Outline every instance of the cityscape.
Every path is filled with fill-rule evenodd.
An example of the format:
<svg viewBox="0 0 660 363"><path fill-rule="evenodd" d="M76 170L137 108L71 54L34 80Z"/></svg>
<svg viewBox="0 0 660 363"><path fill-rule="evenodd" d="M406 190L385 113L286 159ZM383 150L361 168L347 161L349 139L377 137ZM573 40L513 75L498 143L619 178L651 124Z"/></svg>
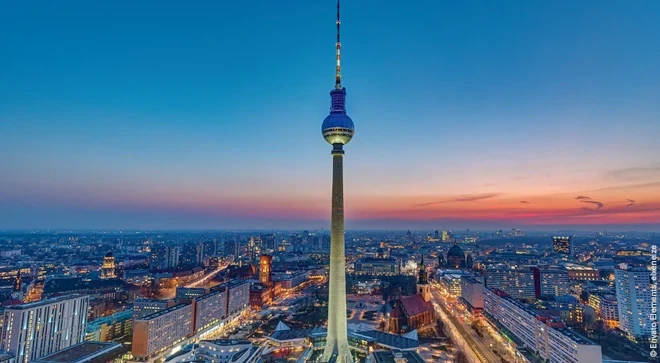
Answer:
<svg viewBox="0 0 660 363"><path fill-rule="evenodd" d="M660 4L654 2L494 3L463 4L425 0L411 3L340 0L256 2L23 3L3 4L0 79L5 86L0 98L0 322L0 363L658 363L657 246L660 242L660 72Z"/></svg>

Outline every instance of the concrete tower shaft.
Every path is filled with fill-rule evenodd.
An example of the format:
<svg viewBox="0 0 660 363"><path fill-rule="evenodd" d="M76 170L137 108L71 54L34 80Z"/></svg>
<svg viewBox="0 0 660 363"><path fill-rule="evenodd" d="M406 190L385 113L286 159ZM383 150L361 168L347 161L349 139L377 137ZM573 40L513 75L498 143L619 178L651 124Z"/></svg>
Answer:
<svg viewBox="0 0 660 363"><path fill-rule="evenodd" d="M352 363L353 361L348 343L347 331L346 310L345 246L344 233L344 206L343 183L343 159L344 153L342 144L335 144L332 151L333 165L332 197L331 230L330 272L329 289L328 320L328 329L326 345L322 358L322 362L327 362L333 354L337 354L337 363Z"/></svg>

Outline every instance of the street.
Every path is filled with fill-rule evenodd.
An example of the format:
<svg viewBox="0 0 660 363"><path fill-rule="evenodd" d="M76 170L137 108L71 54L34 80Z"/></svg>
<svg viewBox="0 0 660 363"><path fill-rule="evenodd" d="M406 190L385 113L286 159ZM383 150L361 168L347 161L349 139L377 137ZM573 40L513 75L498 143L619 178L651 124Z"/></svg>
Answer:
<svg viewBox="0 0 660 363"><path fill-rule="evenodd" d="M457 344L464 347L464 350L470 361L488 363L504 361L507 362L515 362L518 360L514 349L487 323L483 317L474 317L457 299L453 297L439 284L433 282L431 291L433 302L437 312L439 313ZM481 337L473 327L473 323L478 326ZM457 340L457 336L461 336ZM498 354L494 353L495 350Z"/></svg>

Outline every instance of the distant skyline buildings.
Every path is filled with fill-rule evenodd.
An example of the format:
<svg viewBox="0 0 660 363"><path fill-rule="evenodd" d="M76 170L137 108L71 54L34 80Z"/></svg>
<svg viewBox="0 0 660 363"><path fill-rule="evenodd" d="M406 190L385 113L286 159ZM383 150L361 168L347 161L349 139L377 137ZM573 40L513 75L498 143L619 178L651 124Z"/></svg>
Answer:
<svg viewBox="0 0 660 363"><path fill-rule="evenodd" d="M328 13L332 1L261 2L254 6L239 2L188 7L145 1L138 5L85 3L34 7L15 1L4 8L0 33L13 35L1 43L0 70L4 91L0 98L0 155L12 156L0 159L0 229L225 229L317 229L329 225L327 183L331 171L324 169L323 146L313 141L319 126L311 121L324 117L325 98L317 92L331 75L332 51L316 43L335 35L322 25L334 20ZM360 120L361 136L351 163L347 164L346 227L352 229L522 228L616 230L660 230L660 174L658 109L660 48L657 2L627 2L617 7L606 4L548 2L531 4L450 4L427 0L406 4L378 6L368 2L348 2L346 61L352 65L347 76L361 86L351 91L352 115Z"/></svg>

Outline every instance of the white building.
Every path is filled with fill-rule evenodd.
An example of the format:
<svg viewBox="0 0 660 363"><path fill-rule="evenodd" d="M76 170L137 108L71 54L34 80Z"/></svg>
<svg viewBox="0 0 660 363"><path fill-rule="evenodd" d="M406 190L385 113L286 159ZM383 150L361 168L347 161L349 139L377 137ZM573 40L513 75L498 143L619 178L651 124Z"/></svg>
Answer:
<svg viewBox="0 0 660 363"><path fill-rule="evenodd" d="M227 290L218 290L194 299L195 307L195 329L196 333L209 329L223 321L227 316Z"/></svg>
<svg viewBox="0 0 660 363"><path fill-rule="evenodd" d="M526 348L550 363L602 363L601 346L567 329L563 323L546 320L541 316L509 296L501 290L484 288L484 310L489 318L511 332L522 344Z"/></svg>
<svg viewBox="0 0 660 363"><path fill-rule="evenodd" d="M472 308L477 309L484 309L484 299L483 290L484 286L482 282L471 276L465 275L461 277L461 296Z"/></svg>
<svg viewBox="0 0 660 363"><path fill-rule="evenodd" d="M541 269L539 272L539 276L540 294L547 296L562 296L568 294L570 286L568 276L568 271L564 269Z"/></svg>
<svg viewBox="0 0 660 363"><path fill-rule="evenodd" d="M152 314L166 309L171 307L175 305L174 300L168 300L146 299L140 298L133 301L133 319L139 319Z"/></svg>
<svg viewBox="0 0 660 363"><path fill-rule="evenodd" d="M615 269L616 296L618 304L619 327L631 337L640 338L646 338L651 337L652 327L650 319L651 313L651 278L650 271L645 267L628 267Z"/></svg>
<svg viewBox="0 0 660 363"><path fill-rule="evenodd" d="M200 341L199 343L190 345L185 347L180 351L171 355L164 360L165 363L199 362L220 363L255 363L260 359L262 352L262 348L258 346L254 346L250 341L244 340L226 340L220 340Z"/></svg>
<svg viewBox="0 0 660 363"><path fill-rule="evenodd" d="M84 341L86 329L89 295L68 295L31 303L6 307L2 315L3 328L0 334L0 350L13 354L14 358L9 363L27 363Z"/></svg>
<svg viewBox="0 0 660 363"><path fill-rule="evenodd" d="M228 289L228 293L227 297L228 301L227 306L227 316L231 317L237 314L241 313L249 306L250 288L250 283L247 281L231 281L222 285Z"/></svg>
<svg viewBox="0 0 660 363"><path fill-rule="evenodd" d="M486 274L486 286L492 288L496 288L504 291L511 296L517 299L535 298L536 294L535 293L534 272L528 267L522 266L520 267L499 265L492 268L488 268Z"/></svg>
<svg viewBox="0 0 660 363"><path fill-rule="evenodd" d="M445 286L451 295L456 296L461 296L461 275L447 274L442 277L441 281Z"/></svg>
<svg viewBox="0 0 660 363"><path fill-rule="evenodd" d="M185 340L193 334L193 304L180 304L147 316L134 321L133 330L132 352L135 358L139 360L146 360Z"/></svg>

